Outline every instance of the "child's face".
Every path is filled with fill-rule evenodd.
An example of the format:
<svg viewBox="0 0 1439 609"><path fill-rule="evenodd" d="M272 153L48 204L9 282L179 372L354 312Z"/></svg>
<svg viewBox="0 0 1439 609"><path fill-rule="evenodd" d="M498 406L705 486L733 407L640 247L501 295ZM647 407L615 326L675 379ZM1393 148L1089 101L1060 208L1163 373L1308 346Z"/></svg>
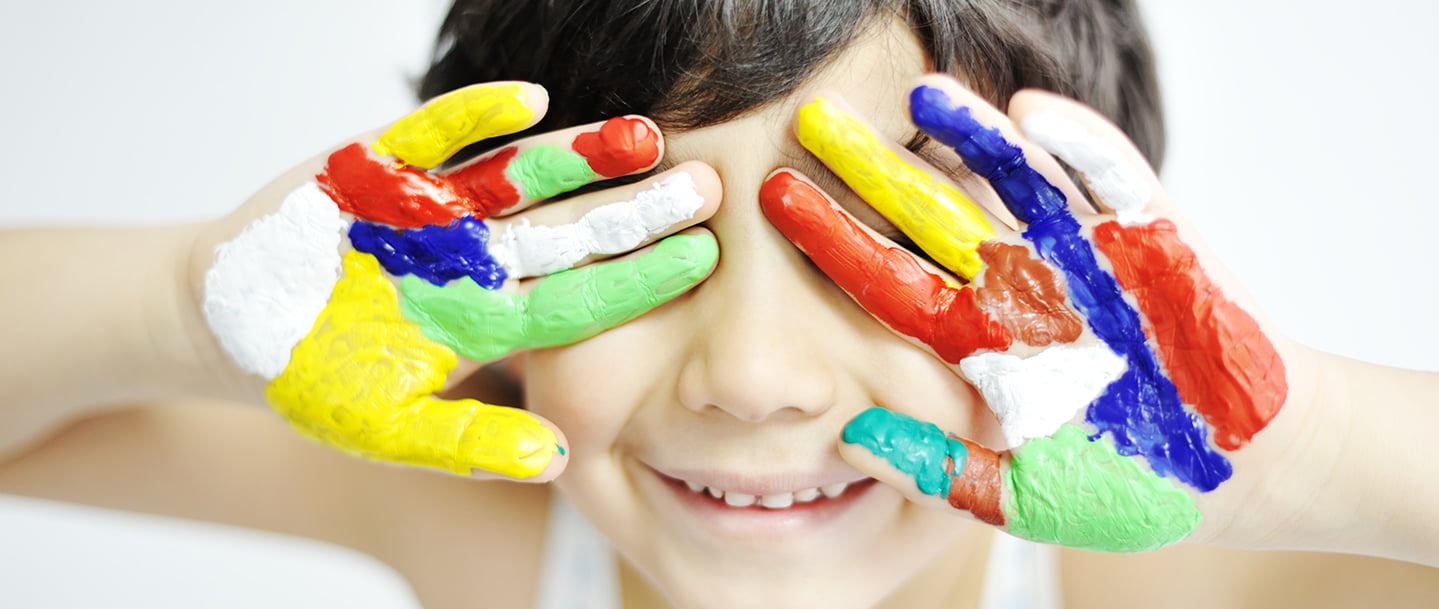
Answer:
<svg viewBox="0 0 1439 609"><path fill-rule="evenodd" d="M524 367L528 408L556 422L571 440L571 461L558 483L564 492L665 595L682 606L870 606L916 575L924 565L980 528L962 526L955 517L906 503L897 491L870 481L842 461L834 446L845 422L873 404L901 410L968 437L997 442L987 412L971 389L937 360L912 347L870 317L818 271L764 217L756 201L762 180L777 167L793 166L813 177L854 214L875 226L877 216L841 186L828 184L792 135L791 118L803 96L819 88L839 93L894 140L902 143L913 133L902 104L909 78L925 72L926 60L909 33L896 25L859 41L795 95L743 119L667 137L667 162L698 160L710 164L722 179L725 192L721 208L707 225L719 239L721 259L715 273L694 291L636 321L578 345L528 354ZM835 499L825 497L785 509L736 508L687 487L685 481L746 494L811 497L816 487L852 483Z"/></svg>

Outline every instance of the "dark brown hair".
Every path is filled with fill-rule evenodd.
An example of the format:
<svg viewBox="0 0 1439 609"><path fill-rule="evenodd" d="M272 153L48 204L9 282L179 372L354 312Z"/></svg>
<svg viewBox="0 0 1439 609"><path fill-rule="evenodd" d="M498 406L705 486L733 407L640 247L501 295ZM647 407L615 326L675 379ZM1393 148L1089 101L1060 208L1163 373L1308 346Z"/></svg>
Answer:
<svg viewBox="0 0 1439 609"><path fill-rule="evenodd" d="M1125 130L1157 168L1163 156L1164 130L1152 55L1134 0L456 0L442 25L433 64L420 83L419 94L425 99L468 84L496 80L524 80L542 83L551 93L550 111L536 130L548 130L630 113L647 115L667 130L684 130L721 123L789 95L876 19L893 15L905 19L925 47L933 70L957 75L1000 107L1019 88L1041 88L1076 98L1103 113Z"/></svg>

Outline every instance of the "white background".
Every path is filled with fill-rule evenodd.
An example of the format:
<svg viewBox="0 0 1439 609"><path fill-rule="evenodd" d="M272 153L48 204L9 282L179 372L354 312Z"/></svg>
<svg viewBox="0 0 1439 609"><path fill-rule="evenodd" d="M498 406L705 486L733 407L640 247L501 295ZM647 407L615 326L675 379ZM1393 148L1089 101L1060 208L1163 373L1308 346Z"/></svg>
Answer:
<svg viewBox="0 0 1439 609"><path fill-rule="evenodd" d="M1143 1L1159 55L1171 136L1165 182L1209 242L1286 334L1323 350L1394 365L1439 371L1439 281L1432 276L1439 211L1433 203L1436 126L1434 70L1439 44L1431 29L1439 10L1428 3L1377 0L1358 7L1338 0L1169 2ZM0 20L0 225L126 224L209 218L225 213L287 167L355 133L382 125L412 108L411 82L423 69L445 0L254 0L238 3L161 0L42 2L3 1ZM0 606L7 607L415 607L400 579L371 559L325 545L235 529L0 496Z"/></svg>

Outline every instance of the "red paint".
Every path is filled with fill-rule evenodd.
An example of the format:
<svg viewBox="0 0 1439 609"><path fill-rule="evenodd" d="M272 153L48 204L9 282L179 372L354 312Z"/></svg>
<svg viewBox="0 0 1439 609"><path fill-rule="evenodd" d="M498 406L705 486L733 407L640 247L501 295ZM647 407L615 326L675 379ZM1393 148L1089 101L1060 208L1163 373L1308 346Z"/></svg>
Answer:
<svg viewBox="0 0 1439 609"><path fill-rule="evenodd" d="M505 171L519 150L515 147L505 147L486 157L469 164L444 177L453 184L456 191L463 194L472 201L481 218L497 214L519 203L522 195L511 180L506 176Z"/></svg>
<svg viewBox="0 0 1439 609"><path fill-rule="evenodd" d="M923 269L912 254L902 249L882 246L847 216L832 208L822 191L784 171L766 181L760 192L761 206L772 223L804 252L823 271L865 309L898 332L927 344L945 361L953 364L980 349L1004 350L1012 344L1008 330L978 307L973 289L950 287L938 276Z"/></svg>
<svg viewBox="0 0 1439 609"><path fill-rule="evenodd" d="M971 512L976 518L991 525L1002 526L1006 522L1000 504L1002 489L1000 455L994 451L959 437L950 435L950 439L962 442L967 447L967 455L961 475L952 478L948 501L954 508ZM953 474L953 460L946 460L947 473Z"/></svg>
<svg viewBox="0 0 1439 609"><path fill-rule="evenodd" d="M1112 221L1094 227L1094 242L1110 261L1120 285L1134 295L1150 326L1150 336L1159 344L1160 354L1183 401L1192 405L1215 430L1215 445L1232 451L1242 447L1277 414L1287 394L1284 366L1277 352L1253 318L1222 294L1200 266L1194 252L1179 239L1174 223L1162 219L1143 226L1124 226Z"/></svg>
<svg viewBox="0 0 1439 609"><path fill-rule="evenodd" d="M416 228L427 225L443 225L471 213L471 205L458 195L440 178L401 164L380 161L370 157L364 146L357 143L342 148L331 155L325 168L317 177L318 182L342 210L368 221L404 228Z"/></svg>
<svg viewBox="0 0 1439 609"><path fill-rule="evenodd" d="M645 121L633 118L617 117L608 120L595 132L580 133L573 141L572 149L585 158L596 173L606 177L614 177L628 174L651 165L657 160L659 152L659 136Z"/></svg>
<svg viewBox="0 0 1439 609"><path fill-rule="evenodd" d="M1044 346L1053 342L1070 343L1078 339L1083 329L1082 321L1068 305L1065 288L1058 274L1048 265L1031 255L1027 247L987 240L979 245L978 251L985 264L981 286L976 288L979 305L996 317L1020 340L1031 346Z"/></svg>

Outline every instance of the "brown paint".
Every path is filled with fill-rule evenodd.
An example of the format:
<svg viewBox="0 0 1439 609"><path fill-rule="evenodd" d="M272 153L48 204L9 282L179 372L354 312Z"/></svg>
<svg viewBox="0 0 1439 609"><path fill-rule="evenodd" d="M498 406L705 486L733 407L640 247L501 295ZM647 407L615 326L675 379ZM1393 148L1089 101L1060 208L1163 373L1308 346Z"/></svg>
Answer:
<svg viewBox="0 0 1439 609"><path fill-rule="evenodd" d="M1053 342L1070 343L1078 339L1083 329L1082 321L1067 304L1066 291L1061 278L1049 265L1030 255L1029 249L1023 246L994 241L987 241L979 245L978 251L986 267L976 295L980 306L1006 326L1012 334L1028 345L1044 346Z"/></svg>
<svg viewBox="0 0 1439 609"><path fill-rule="evenodd" d="M952 478L948 501L956 509L968 511L981 521L996 526L1004 526L1005 520L1000 504L1002 488L1000 460L999 454L976 443L951 435L950 439L959 441L965 445L968 452L961 474ZM952 460L946 462L946 468L952 474L953 464Z"/></svg>

